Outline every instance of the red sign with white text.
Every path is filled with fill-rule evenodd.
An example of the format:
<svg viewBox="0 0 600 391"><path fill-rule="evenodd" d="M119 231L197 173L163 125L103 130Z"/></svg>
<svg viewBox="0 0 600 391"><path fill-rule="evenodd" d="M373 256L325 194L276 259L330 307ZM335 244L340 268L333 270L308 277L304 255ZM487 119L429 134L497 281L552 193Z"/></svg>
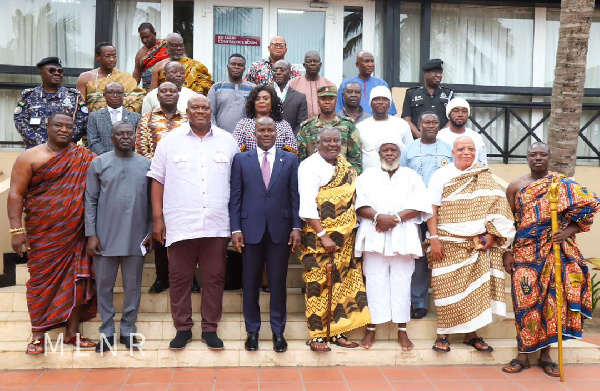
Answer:
<svg viewBox="0 0 600 391"><path fill-rule="evenodd" d="M260 37L242 36L225 35L219 34L215 34L215 44L233 45L252 46L260 46Z"/></svg>

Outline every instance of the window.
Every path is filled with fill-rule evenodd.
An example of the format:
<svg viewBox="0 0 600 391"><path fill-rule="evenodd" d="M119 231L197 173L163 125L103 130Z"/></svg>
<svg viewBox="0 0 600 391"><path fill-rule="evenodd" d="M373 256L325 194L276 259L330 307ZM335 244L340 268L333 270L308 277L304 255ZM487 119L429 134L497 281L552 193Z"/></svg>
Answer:
<svg viewBox="0 0 600 391"><path fill-rule="evenodd" d="M193 38L194 16L194 5L193 0L175 0L174 5L174 10L173 31L179 33L183 38L187 56L194 59L193 46Z"/></svg>
<svg viewBox="0 0 600 391"><path fill-rule="evenodd" d="M319 11L305 11L282 9L278 9L278 17L277 21L278 31L278 35L286 39L288 49L285 58L294 67L299 69L303 67L305 53L310 50L314 50L321 54L323 65L327 59L324 51L325 21L325 12Z"/></svg>
<svg viewBox="0 0 600 391"><path fill-rule="evenodd" d="M533 33L534 25L534 8L528 8L493 6L432 4L430 57L444 59L444 82L449 83L499 86L532 86Z"/></svg>
<svg viewBox="0 0 600 391"><path fill-rule="evenodd" d="M547 9L546 26L545 69L545 87L552 87L556 60L556 51L558 46L559 32L560 9ZM585 88L600 88L600 46L595 43L595 39L600 36L600 10L595 10L590 31L590 39L588 48L586 77Z"/></svg>
<svg viewBox="0 0 600 391"><path fill-rule="evenodd" d="M213 81L220 81L227 78L227 71L226 66L230 55L236 53L242 54L246 59L247 68L253 62L261 58L262 15L263 11L261 8L221 7L214 7L214 48Z"/></svg>
<svg viewBox="0 0 600 391"><path fill-rule="evenodd" d="M357 71L355 63L356 63L356 55L362 50L363 22L363 7L344 7L344 25L343 74L343 79L345 79L356 76Z"/></svg>
<svg viewBox="0 0 600 391"><path fill-rule="evenodd" d="M118 59L117 68L132 75L134 68L135 55L142 46L137 29L141 23L148 22L153 25L157 33L157 38L163 38L160 34L160 22L161 18L160 13L161 7L160 0L134 1L136 0L116 0L114 8L113 21L112 42L117 50ZM93 53L92 49L89 53Z"/></svg>
<svg viewBox="0 0 600 391"><path fill-rule="evenodd" d="M418 82L421 74L420 47L421 38L420 34L421 24L421 7L420 3L402 2L400 6L400 51L399 82Z"/></svg>
<svg viewBox="0 0 600 391"><path fill-rule="evenodd" d="M27 1L4 1L0 18L0 26L3 26L3 32L0 36L0 63L6 64L34 66L40 59L51 56L58 56L66 67L79 67L84 68L93 66L93 49L95 42L95 0L31 0Z"/></svg>

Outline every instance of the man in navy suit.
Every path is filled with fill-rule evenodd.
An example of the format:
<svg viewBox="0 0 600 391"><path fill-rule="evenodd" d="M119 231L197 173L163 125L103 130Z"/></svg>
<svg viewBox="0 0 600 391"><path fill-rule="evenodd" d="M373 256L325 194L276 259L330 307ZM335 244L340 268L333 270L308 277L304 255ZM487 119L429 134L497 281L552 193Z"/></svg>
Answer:
<svg viewBox="0 0 600 391"><path fill-rule="evenodd" d="M273 86L282 103L282 116L291 126L295 135L298 133L300 124L306 120L308 116L307 101L306 95L290 87L291 69L291 64L285 60L278 60L273 67Z"/></svg>
<svg viewBox="0 0 600 391"><path fill-rule="evenodd" d="M251 151L236 154L233 160L231 175L231 193L229 206L232 240L235 250L242 254L243 268L243 310L247 334L245 349L252 352L258 349L258 337L261 324L259 298L263 269L266 261L267 275L271 286L270 307L270 322L273 335L273 347L276 352L286 352L287 342L283 336L286 320L286 283L289 253L295 251L301 240L300 229L302 222L299 217L299 200L297 174L298 162L296 155L282 150L275 147L276 134L275 123L269 116L257 119L255 133L257 148Z"/></svg>
<svg viewBox="0 0 600 391"><path fill-rule="evenodd" d="M104 98L106 99L107 107L90 114L88 118L87 127L87 134L89 149L98 155L114 150L114 146L111 140L112 128L113 124L120 121L130 123L136 129L140 119L141 118L139 114L128 110L123 106L124 92L122 85L117 82L111 82L106 87L104 93Z"/></svg>

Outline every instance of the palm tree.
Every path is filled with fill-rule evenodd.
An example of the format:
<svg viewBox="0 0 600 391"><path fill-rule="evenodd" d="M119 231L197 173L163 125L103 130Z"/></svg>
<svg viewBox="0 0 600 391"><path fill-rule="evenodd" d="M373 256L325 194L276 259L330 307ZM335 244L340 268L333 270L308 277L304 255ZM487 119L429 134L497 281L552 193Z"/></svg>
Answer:
<svg viewBox="0 0 600 391"><path fill-rule="evenodd" d="M594 10L594 0L561 0L559 35L555 71L552 94L550 122L548 133L548 142L552 152L550 169L570 176L574 175L576 163L577 144L579 135L586 71L586 66L591 20Z"/></svg>

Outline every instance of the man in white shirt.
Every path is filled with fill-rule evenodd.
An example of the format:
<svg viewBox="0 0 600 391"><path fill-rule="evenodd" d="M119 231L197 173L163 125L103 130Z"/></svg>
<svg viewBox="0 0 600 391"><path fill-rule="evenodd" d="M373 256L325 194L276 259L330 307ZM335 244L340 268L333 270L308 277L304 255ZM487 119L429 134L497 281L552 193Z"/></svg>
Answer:
<svg viewBox="0 0 600 391"><path fill-rule="evenodd" d="M375 340L376 325L391 322L398 323L398 339L403 350L412 350L413 344L406 333L406 324L411 318L411 280L415 267L415 259L423 255L418 226L432 216L431 204L423 179L411 168L399 166L403 144L398 134L388 134L380 139L377 149L380 159L380 167L369 168L357 179L355 207L360 220L355 247L355 256L363 258L363 272L366 278L367 297L371 313L371 320L361 344L363 348L370 348Z"/></svg>
<svg viewBox="0 0 600 391"><path fill-rule="evenodd" d="M362 144L362 168L365 170L371 167L380 167L380 158L376 147L380 138L387 134L398 134L405 146L411 143L413 139L409 124L404 119L387 114L392 101L391 91L386 86L378 86L371 89L370 100L370 104L373 112L373 116L362 121L357 126Z"/></svg>
<svg viewBox="0 0 600 391"><path fill-rule="evenodd" d="M167 63L164 68L166 81L174 83L178 89L178 95L177 110L183 113L186 111L188 102L190 98L197 94L196 92L183 86L185 78L185 70L179 61L172 61ZM156 88L148 92L143 101L141 114L143 115L153 110L160 108L160 104L158 98L158 89Z"/></svg>
<svg viewBox="0 0 600 391"><path fill-rule="evenodd" d="M200 267L203 291L201 301L202 329L202 340L213 350L223 349L223 342L216 334L218 323L221 319L227 247L230 236L228 204L230 194L230 183L231 165L234 155L240 150L231 134L211 124L211 108L209 98L198 94L189 100L187 112L188 122L180 126L178 130L170 133L158 143L148 175L152 179L151 194L153 217L153 238L168 247L169 259L169 279L171 312L177 334L168 347L175 350L183 349L192 338L192 304L191 299L192 283L196 266Z"/></svg>
<svg viewBox="0 0 600 391"><path fill-rule="evenodd" d="M449 120L450 126L442 129L439 132L437 138L443 141L449 145L453 145L455 140L461 136L468 136L474 141L476 150L476 162L487 167L487 154L485 145L482 136L478 133L469 128L465 127L470 115L470 105L464 98L456 97L447 104L446 111L446 115Z"/></svg>

